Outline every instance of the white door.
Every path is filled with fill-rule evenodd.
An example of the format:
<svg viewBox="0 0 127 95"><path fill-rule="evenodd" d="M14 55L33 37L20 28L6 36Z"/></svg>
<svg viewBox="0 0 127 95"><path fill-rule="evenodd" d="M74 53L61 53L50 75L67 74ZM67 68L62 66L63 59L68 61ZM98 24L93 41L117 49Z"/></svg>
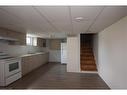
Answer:
<svg viewBox="0 0 127 95"><path fill-rule="evenodd" d="M67 37L67 57L68 55L67 59L68 57L67 62L68 62L67 67L67 72L79 72L80 70L80 61L79 63L80 57L80 50L79 45L80 39L77 37Z"/></svg>
<svg viewBox="0 0 127 95"><path fill-rule="evenodd" d="M61 64L66 64L67 62L67 43L61 43Z"/></svg>

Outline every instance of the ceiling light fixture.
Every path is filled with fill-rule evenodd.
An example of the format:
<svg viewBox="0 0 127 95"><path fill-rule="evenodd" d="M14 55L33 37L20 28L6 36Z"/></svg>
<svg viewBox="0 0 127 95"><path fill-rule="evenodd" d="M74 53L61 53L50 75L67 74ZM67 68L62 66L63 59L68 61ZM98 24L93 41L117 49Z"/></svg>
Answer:
<svg viewBox="0 0 127 95"><path fill-rule="evenodd" d="M76 17L75 20L76 22L87 21L89 20L86 18L84 20L84 17Z"/></svg>
<svg viewBox="0 0 127 95"><path fill-rule="evenodd" d="M83 21L85 19L82 17L77 17L74 19L78 22Z"/></svg>

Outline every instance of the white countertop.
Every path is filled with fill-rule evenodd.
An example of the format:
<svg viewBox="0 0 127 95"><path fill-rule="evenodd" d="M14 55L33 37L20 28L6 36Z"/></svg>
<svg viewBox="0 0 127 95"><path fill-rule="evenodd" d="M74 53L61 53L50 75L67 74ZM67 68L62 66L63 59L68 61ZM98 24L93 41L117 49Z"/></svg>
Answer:
<svg viewBox="0 0 127 95"><path fill-rule="evenodd" d="M45 54L49 52L39 52L35 53L31 53L19 56L21 57L32 56L34 55Z"/></svg>

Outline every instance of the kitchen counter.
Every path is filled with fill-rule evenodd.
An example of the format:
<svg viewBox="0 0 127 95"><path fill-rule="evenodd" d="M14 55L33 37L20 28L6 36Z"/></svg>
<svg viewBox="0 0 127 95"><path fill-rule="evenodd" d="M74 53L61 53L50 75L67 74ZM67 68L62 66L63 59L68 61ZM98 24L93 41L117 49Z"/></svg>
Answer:
<svg viewBox="0 0 127 95"><path fill-rule="evenodd" d="M22 55L19 57L24 57L37 55L42 54L47 54L49 52L38 52L34 53L30 53L23 55Z"/></svg>
<svg viewBox="0 0 127 95"><path fill-rule="evenodd" d="M26 54L21 56L21 60L22 70L22 76L23 76L34 70L39 67L43 65L44 64L48 63L49 55L49 53L47 52L38 52L36 53Z"/></svg>

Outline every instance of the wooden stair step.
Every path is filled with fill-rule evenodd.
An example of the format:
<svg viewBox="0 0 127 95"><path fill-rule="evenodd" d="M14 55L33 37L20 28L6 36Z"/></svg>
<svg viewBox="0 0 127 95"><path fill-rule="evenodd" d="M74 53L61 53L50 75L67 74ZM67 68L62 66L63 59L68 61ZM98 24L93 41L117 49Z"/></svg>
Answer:
<svg viewBox="0 0 127 95"><path fill-rule="evenodd" d="M93 53L90 53L82 52L79 54L84 55L93 55Z"/></svg>
<svg viewBox="0 0 127 95"><path fill-rule="evenodd" d="M91 49L81 49L81 51L94 51Z"/></svg>
<svg viewBox="0 0 127 95"><path fill-rule="evenodd" d="M93 52L91 51L80 51L80 54L85 54L83 53L88 54L93 54Z"/></svg>
<svg viewBox="0 0 127 95"><path fill-rule="evenodd" d="M94 51L91 49L79 49L82 51Z"/></svg>
<svg viewBox="0 0 127 95"><path fill-rule="evenodd" d="M92 50L92 48L88 47L81 47L81 50Z"/></svg>
<svg viewBox="0 0 127 95"><path fill-rule="evenodd" d="M80 54L85 54L89 55L92 54L93 56L93 52L80 52Z"/></svg>
<svg viewBox="0 0 127 95"><path fill-rule="evenodd" d="M93 48L90 46L81 46L81 48Z"/></svg>
<svg viewBox="0 0 127 95"><path fill-rule="evenodd" d="M86 65L95 65L95 61L91 60L87 61L86 60L82 60L81 62L82 66L83 64Z"/></svg>
<svg viewBox="0 0 127 95"><path fill-rule="evenodd" d="M81 68L82 70L89 71L97 71L96 65L82 65Z"/></svg>
<svg viewBox="0 0 127 95"><path fill-rule="evenodd" d="M91 52L89 51L88 51L81 51L80 54L93 54L92 50Z"/></svg>
<svg viewBox="0 0 127 95"><path fill-rule="evenodd" d="M81 56L88 57L93 57L93 55L87 55L81 54Z"/></svg>
<svg viewBox="0 0 127 95"><path fill-rule="evenodd" d="M90 44L88 43L84 43L86 44L81 45L80 52L80 56L81 66L81 70L88 71L97 71L95 62L94 57L93 50Z"/></svg>
<svg viewBox="0 0 127 95"><path fill-rule="evenodd" d="M83 55L93 55L93 53L89 53L83 52L79 54Z"/></svg>
<svg viewBox="0 0 127 95"><path fill-rule="evenodd" d="M81 50L88 51L90 51L91 50L92 52L92 48L81 48Z"/></svg>
<svg viewBox="0 0 127 95"><path fill-rule="evenodd" d="M79 51L86 52L93 52L93 50L89 49L82 49Z"/></svg>
<svg viewBox="0 0 127 95"><path fill-rule="evenodd" d="M85 69L84 70L88 69L92 69L97 70L96 67L97 66L91 65L87 65L80 67Z"/></svg>
<svg viewBox="0 0 127 95"><path fill-rule="evenodd" d="M91 45L87 44L83 45L80 46L82 47L91 47Z"/></svg>
<svg viewBox="0 0 127 95"><path fill-rule="evenodd" d="M93 54L92 56L82 56L81 54L80 58L89 59L93 58L94 60L94 58Z"/></svg>
<svg viewBox="0 0 127 95"><path fill-rule="evenodd" d="M81 46L81 48L93 48L90 46Z"/></svg>
<svg viewBox="0 0 127 95"><path fill-rule="evenodd" d="M79 59L84 60L94 60L94 58L92 57L82 57Z"/></svg>
<svg viewBox="0 0 127 95"><path fill-rule="evenodd" d="M93 59L89 60L91 59L84 59L80 61L83 62L95 62L95 60Z"/></svg>
<svg viewBox="0 0 127 95"><path fill-rule="evenodd" d="M85 59L94 59L94 56L80 56L80 58Z"/></svg>

